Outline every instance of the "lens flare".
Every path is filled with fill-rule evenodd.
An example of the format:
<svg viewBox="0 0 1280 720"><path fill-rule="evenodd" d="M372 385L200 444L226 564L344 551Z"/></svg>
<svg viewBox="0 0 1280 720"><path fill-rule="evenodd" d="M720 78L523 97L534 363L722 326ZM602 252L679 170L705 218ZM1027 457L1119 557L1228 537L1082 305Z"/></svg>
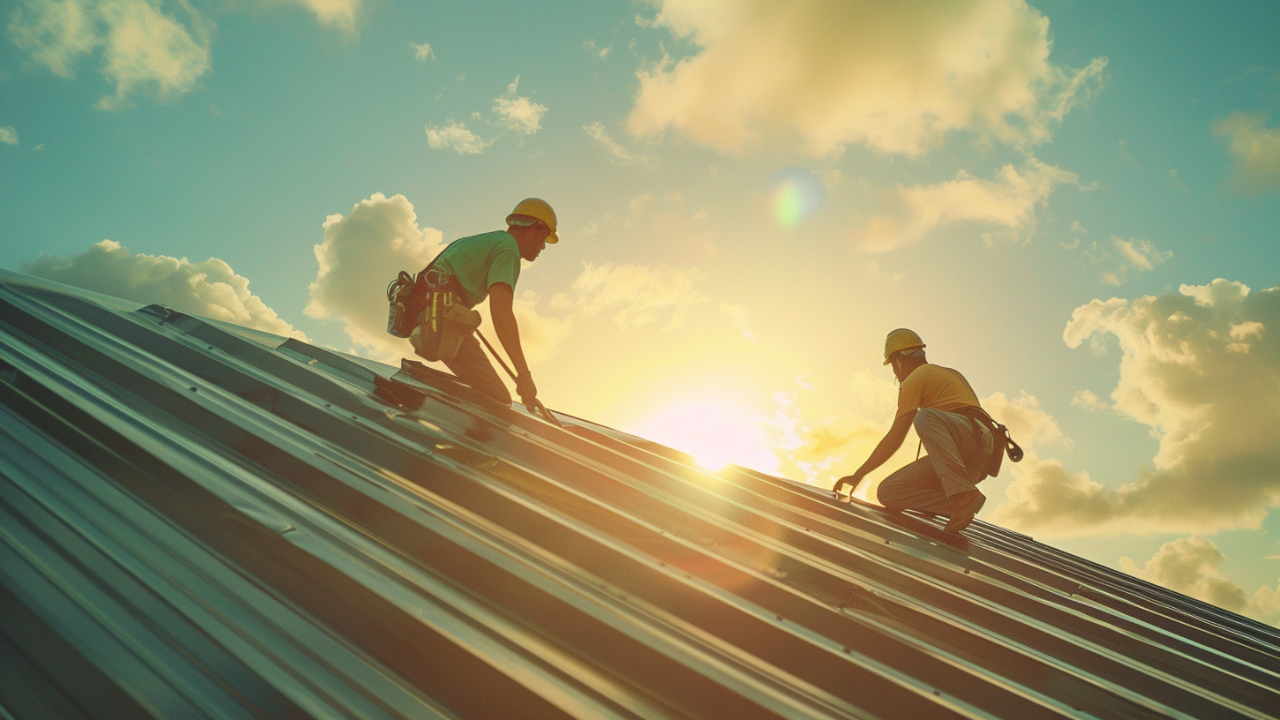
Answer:
<svg viewBox="0 0 1280 720"><path fill-rule="evenodd" d="M775 217L780 227L787 229L793 228L803 219L817 209L823 199L823 189L820 180L807 170L794 169L781 172L774 177L772 191Z"/></svg>
<svg viewBox="0 0 1280 720"><path fill-rule="evenodd" d="M750 413L725 402L690 400L666 407L628 431L636 435L688 453L706 470L717 471L732 463L767 472L776 472L779 464L760 428L758 420Z"/></svg>

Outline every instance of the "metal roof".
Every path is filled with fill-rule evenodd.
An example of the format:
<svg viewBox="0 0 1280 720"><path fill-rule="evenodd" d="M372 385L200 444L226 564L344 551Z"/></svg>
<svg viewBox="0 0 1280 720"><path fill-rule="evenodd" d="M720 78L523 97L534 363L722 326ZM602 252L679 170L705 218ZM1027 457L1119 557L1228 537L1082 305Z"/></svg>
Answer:
<svg viewBox="0 0 1280 720"><path fill-rule="evenodd" d="M396 368L153 305L142 307L5 271L0 274L0 717L723 718L1259 718L1280 715L1280 631L978 521L958 537L943 533L936 518L835 501L829 492L740 468L709 474L676 451L563 414L564 430L486 400L445 374L410 361Z"/></svg>

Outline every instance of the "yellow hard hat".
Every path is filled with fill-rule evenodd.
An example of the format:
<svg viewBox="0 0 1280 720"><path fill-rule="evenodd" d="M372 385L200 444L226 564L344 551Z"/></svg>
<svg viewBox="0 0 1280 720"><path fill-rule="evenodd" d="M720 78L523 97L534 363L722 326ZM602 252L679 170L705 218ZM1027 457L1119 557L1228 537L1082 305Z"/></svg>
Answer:
<svg viewBox="0 0 1280 720"><path fill-rule="evenodd" d="M535 218L545 223L550 231L545 243L554 244L558 242L556 214L548 203L538 198L529 198L520 202L507 217L506 221L508 225L517 224L529 224L518 222L520 216Z"/></svg>
<svg viewBox="0 0 1280 720"><path fill-rule="evenodd" d="M917 333L909 329L899 328L890 332L886 338L884 356L886 365L890 364L890 358L894 353L917 348L924 348L925 344Z"/></svg>

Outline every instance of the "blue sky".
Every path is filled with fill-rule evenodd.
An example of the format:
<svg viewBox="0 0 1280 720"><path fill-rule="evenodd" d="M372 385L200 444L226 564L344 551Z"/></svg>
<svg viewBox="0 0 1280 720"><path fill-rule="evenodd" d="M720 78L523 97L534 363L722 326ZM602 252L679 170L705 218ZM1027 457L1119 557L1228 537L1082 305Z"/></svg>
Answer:
<svg viewBox="0 0 1280 720"><path fill-rule="evenodd" d="M0 3L0 266L247 324L391 362L410 350L381 332L382 289L397 269L417 269L447 241L493 229L520 198L542 196L559 211L562 241L521 274L517 306L534 373L548 405L691 450L711 464L730 460L825 486L857 467L889 424L896 390L880 359L884 334L903 325L922 333L933 361L965 372L986 405L1031 452L988 483L984 518L1272 623L1280 620L1280 303L1280 155L1280 7L1272 3L1023 3L1006 0L877 3L678 0L610 3L434 3L346 0L8 0ZM911 457L911 442L872 481Z"/></svg>

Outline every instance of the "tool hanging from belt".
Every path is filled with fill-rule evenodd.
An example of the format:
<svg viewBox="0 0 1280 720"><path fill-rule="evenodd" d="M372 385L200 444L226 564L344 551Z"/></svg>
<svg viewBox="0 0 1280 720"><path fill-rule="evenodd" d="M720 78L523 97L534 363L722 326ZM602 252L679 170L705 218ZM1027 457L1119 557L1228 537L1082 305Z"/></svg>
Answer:
<svg viewBox="0 0 1280 720"><path fill-rule="evenodd" d="M387 331L392 335L409 339L417 354L429 361L451 360L455 357L464 339L479 327L481 320L480 314L462 304L461 298L465 296L457 277L433 269L434 260L415 277L403 271L388 286L389 313Z"/></svg>
<svg viewBox="0 0 1280 720"><path fill-rule="evenodd" d="M1011 462L1019 462L1024 456L1023 450L1013 440L1006 426L995 421L982 408L975 406L965 406L952 411L969 419L974 428L975 435L980 435L979 426L987 428L991 435L993 442L992 452L984 468L984 477L996 477L1001 469L1003 458L1007 454Z"/></svg>

